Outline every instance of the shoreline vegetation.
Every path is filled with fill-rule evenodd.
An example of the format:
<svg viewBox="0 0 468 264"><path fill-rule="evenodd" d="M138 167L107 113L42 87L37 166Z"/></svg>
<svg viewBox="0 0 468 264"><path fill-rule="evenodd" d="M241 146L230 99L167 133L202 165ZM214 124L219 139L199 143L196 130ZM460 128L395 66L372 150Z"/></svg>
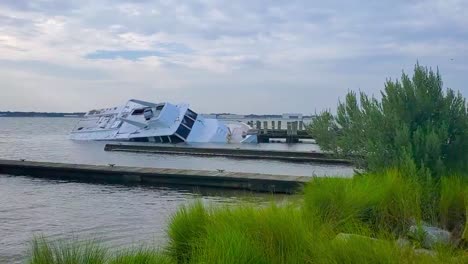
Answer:
<svg viewBox="0 0 468 264"><path fill-rule="evenodd" d="M199 201L181 208L171 217L167 232L169 243L158 250L155 245L115 252L96 242L50 241L40 237L34 239L30 252L28 264L89 263L102 264L113 263L468 263L467 245L468 229L466 222L468 206L468 186L466 177L456 176L445 176L439 182L427 182L395 169L378 174L373 173L358 175L351 179L335 178L315 178L304 188L300 199L292 199L286 202L273 202L259 207L245 202L234 205L218 206L204 205ZM430 227L449 235L448 239L435 237L424 227Z"/></svg>
<svg viewBox="0 0 468 264"><path fill-rule="evenodd" d="M115 252L98 243L78 243L37 238L32 243L28 263L35 264L89 263L93 264L154 263L200 264L217 263L271 263L275 264L322 263L468 263L468 115L465 98L450 89L444 91L440 74L417 64L412 78L403 73L401 80L387 81L381 99L370 98L363 93L349 92L345 101L339 103L336 116L329 111L322 112L311 125L310 130L323 150L334 152L338 156L355 157L354 163L361 171L352 178L312 178L299 195L300 199L292 199L282 203L272 202L268 205L255 205L244 203L227 206L213 206L198 202L182 207L171 218L167 229L168 243L159 249L148 247Z"/></svg>

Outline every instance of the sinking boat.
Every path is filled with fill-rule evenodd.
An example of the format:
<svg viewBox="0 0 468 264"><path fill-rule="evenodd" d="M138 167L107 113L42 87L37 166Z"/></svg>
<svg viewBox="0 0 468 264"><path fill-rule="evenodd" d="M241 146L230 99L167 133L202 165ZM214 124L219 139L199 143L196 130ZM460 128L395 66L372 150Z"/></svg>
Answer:
<svg viewBox="0 0 468 264"><path fill-rule="evenodd" d="M257 136L255 131L247 124L240 122L233 122L225 123L217 119L204 117L190 109L187 104L155 103L132 99L122 106L89 111L76 125L70 133L70 138L74 140L110 140L159 143L180 143L184 142L191 143L257 143Z"/></svg>

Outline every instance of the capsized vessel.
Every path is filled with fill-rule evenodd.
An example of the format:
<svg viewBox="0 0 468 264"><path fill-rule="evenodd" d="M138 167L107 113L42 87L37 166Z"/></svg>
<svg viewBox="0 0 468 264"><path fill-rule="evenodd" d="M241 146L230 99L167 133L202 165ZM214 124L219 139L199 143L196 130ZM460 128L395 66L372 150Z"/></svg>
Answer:
<svg viewBox="0 0 468 264"><path fill-rule="evenodd" d="M132 99L122 106L89 111L76 125L70 134L70 138L74 140L113 140L143 142L166 143L179 143L183 142L194 143L257 143L257 136L255 131L247 124L240 122L235 122L225 123L219 120L212 118L206 118L190 109L187 104L155 103Z"/></svg>

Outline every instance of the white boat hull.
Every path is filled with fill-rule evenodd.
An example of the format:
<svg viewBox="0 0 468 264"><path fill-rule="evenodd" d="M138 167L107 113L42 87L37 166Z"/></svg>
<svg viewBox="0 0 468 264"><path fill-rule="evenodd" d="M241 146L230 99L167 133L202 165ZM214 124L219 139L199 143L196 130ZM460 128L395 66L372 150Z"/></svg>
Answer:
<svg viewBox="0 0 468 264"><path fill-rule="evenodd" d="M226 124L219 120L210 118L205 118L189 109L186 104L176 105L168 103L157 104L136 100L131 100L124 106L90 111L77 124L71 133L70 138L74 140L104 140L109 141L113 140L124 141L149 142L160 143L179 143L183 142L194 143L257 143L257 135L250 133L250 127L244 123L234 123Z"/></svg>

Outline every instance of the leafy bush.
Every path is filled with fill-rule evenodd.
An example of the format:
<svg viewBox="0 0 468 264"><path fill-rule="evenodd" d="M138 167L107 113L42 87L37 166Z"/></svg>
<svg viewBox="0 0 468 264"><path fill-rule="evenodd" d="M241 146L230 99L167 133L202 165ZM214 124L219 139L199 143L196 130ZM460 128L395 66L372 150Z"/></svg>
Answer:
<svg viewBox="0 0 468 264"><path fill-rule="evenodd" d="M448 88L444 93L442 79L440 74L417 64L412 78L403 73L400 81L387 80L383 91L381 100L369 97L361 91L358 96L353 90L346 95L344 102L339 102L336 116L327 110L319 115L310 127L310 132L323 150L336 152L336 154L353 158L358 166L374 171L385 168L402 167L413 170L415 174L433 175L438 176L446 172L468 170L468 115L465 98L460 94Z"/></svg>

